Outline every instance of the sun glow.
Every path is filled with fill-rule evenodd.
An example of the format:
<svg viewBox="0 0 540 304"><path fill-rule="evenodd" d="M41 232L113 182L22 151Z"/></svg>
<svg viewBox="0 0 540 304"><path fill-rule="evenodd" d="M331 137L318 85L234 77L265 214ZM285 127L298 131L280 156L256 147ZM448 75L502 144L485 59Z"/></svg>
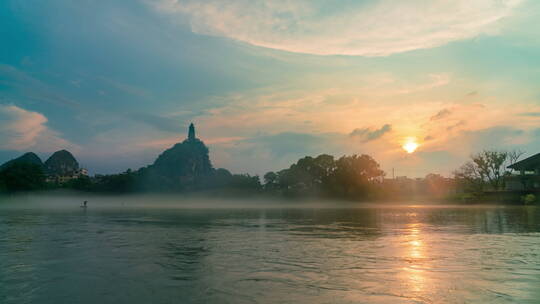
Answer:
<svg viewBox="0 0 540 304"><path fill-rule="evenodd" d="M411 153L415 152L419 145L414 139L409 139L402 147L406 152L410 154Z"/></svg>

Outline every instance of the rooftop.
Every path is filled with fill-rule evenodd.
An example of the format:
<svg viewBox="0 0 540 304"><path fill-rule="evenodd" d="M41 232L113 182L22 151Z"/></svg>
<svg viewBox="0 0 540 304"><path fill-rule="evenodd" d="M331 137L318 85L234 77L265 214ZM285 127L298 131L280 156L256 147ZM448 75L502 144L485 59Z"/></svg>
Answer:
<svg viewBox="0 0 540 304"><path fill-rule="evenodd" d="M539 153L532 156L517 162L507 167L509 168L520 171L522 170L527 171L532 171L536 169L540 169L540 153Z"/></svg>

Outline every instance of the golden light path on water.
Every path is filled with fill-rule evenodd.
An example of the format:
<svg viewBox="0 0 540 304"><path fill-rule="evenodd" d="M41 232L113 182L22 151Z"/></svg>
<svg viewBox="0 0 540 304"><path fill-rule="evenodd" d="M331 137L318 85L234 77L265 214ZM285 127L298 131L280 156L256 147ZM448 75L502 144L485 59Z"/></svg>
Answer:
<svg viewBox="0 0 540 304"><path fill-rule="evenodd" d="M426 276L425 272L427 257L425 256L424 243L422 238L421 223L411 223L407 225L408 235L406 236L408 240L405 247L407 258L409 265L405 265L404 269L408 275L408 283L411 287L411 291L420 295L425 290L426 280ZM415 217L415 212L410 216Z"/></svg>

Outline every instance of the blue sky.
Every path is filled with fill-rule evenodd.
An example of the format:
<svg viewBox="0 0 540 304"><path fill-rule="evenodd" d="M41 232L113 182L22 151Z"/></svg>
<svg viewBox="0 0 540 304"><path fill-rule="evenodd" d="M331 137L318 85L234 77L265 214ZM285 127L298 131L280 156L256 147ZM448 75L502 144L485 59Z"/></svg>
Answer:
<svg viewBox="0 0 540 304"><path fill-rule="evenodd" d="M485 149L522 149L529 155L539 152L540 82L540 2L524 0L430 1L416 0L396 2L387 0L335 1L160 0L120 1L6 1L0 2L0 162L33 150L45 159L54 150L68 148L92 173L112 173L149 164L164 149L183 139L189 122L195 122L199 136L209 145L214 166L255 174L281 169L304 155L369 153L388 171L395 167L398 174L420 176L430 172L448 174L466 160L470 154ZM416 152L408 155L400 146L411 139L420 144Z"/></svg>

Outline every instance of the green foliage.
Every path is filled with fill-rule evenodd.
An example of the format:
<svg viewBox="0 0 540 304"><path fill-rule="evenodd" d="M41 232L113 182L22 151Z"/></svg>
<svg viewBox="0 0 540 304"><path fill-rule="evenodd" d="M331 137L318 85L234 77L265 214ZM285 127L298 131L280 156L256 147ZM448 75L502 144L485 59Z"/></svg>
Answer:
<svg viewBox="0 0 540 304"><path fill-rule="evenodd" d="M257 191L261 189L261 184L258 176L252 176L248 174L235 174L230 177L230 179L226 185L227 188L230 188L238 190L246 190Z"/></svg>
<svg viewBox="0 0 540 304"><path fill-rule="evenodd" d="M64 184L63 187L80 191L90 191L93 189L94 185L91 180L90 177L86 176L80 176L79 178L73 179Z"/></svg>
<svg viewBox="0 0 540 304"><path fill-rule="evenodd" d="M94 191L100 192L117 193L125 193L132 192L137 190L137 175L130 170L126 171L126 172L118 174L97 176L95 179L95 183L92 187Z"/></svg>
<svg viewBox="0 0 540 304"><path fill-rule="evenodd" d="M0 194L3 193L4 193L8 192L7 185L6 186L5 182L1 176L0 179Z"/></svg>
<svg viewBox="0 0 540 304"><path fill-rule="evenodd" d="M459 170L454 171L454 177L460 189L466 192L471 193L481 193L484 189L484 185L485 183L478 171L478 169L473 162L468 162L458 169Z"/></svg>
<svg viewBox="0 0 540 304"><path fill-rule="evenodd" d="M278 180L278 174L277 174L274 172L269 172L264 175L264 190L268 191L269 192L274 192L278 190L279 189Z"/></svg>
<svg viewBox="0 0 540 304"><path fill-rule="evenodd" d="M478 172L482 179L483 180L488 182L494 190L498 190L504 186L504 180L503 178L505 170L505 166L504 165L508 157L508 152L490 151L484 151L471 157L473 162L476 166L478 168Z"/></svg>
<svg viewBox="0 0 540 304"><path fill-rule="evenodd" d="M455 184L453 179L446 178L438 174L427 174L423 181L423 191L430 196L435 197L442 198L448 196L450 190L454 188Z"/></svg>
<svg viewBox="0 0 540 304"><path fill-rule="evenodd" d="M471 156L471 160L462 166L461 168L454 172L455 177L462 188L466 191L480 193L488 188L496 191L504 189L505 185L506 165L508 161L514 161L515 155L516 152L492 151L486 150Z"/></svg>
<svg viewBox="0 0 540 304"><path fill-rule="evenodd" d="M87 177L83 177L69 181L63 186L65 187L77 190L107 193L153 192L184 192L214 190L227 190L257 192L261 190L261 185L258 176L242 175L234 175L224 169L211 170L211 174L204 176L196 176L174 177L161 175L157 171L150 168L144 168L137 171L128 170L122 174L104 175L99 175L91 179Z"/></svg>
<svg viewBox="0 0 540 304"><path fill-rule="evenodd" d="M25 191L41 190L45 188L45 176L42 167L33 163L19 162L15 162L5 167L0 172L0 189L9 193Z"/></svg>
<svg viewBox="0 0 540 304"><path fill-rule="evenodd" d="M522 197L522 202L526 205L530 205L535 203L536 201L536 196L533 194L528 194Z"/></svg>
<svg viewBox="0 0 540 304"><path fill-rule="evenodd" d="M308 156L299 160L288 169L282 170L276 173L270 172L264 175L265 184L264 188L269 191L279 193L290 196L309 195L318 195L347 198L352 199L360 199L369 197L374 191L375 186L379 184L384 175L379 165L374 159L367 155L360 155L344 156L336 160L330 155L323 154L315 158Z"/></svg>
<svg viewBox="0 0 540 304"><path fill-rule="evenodd" d="M337 160L335 169L330 176L330 185L333 187L331 193L346 198L366 198L374 191L373 186L380 182L384 176L384 172L380 168L379 164L374 159L367 155L362 155L360 156L354 155L352 156L344 156Z"/></svg>

